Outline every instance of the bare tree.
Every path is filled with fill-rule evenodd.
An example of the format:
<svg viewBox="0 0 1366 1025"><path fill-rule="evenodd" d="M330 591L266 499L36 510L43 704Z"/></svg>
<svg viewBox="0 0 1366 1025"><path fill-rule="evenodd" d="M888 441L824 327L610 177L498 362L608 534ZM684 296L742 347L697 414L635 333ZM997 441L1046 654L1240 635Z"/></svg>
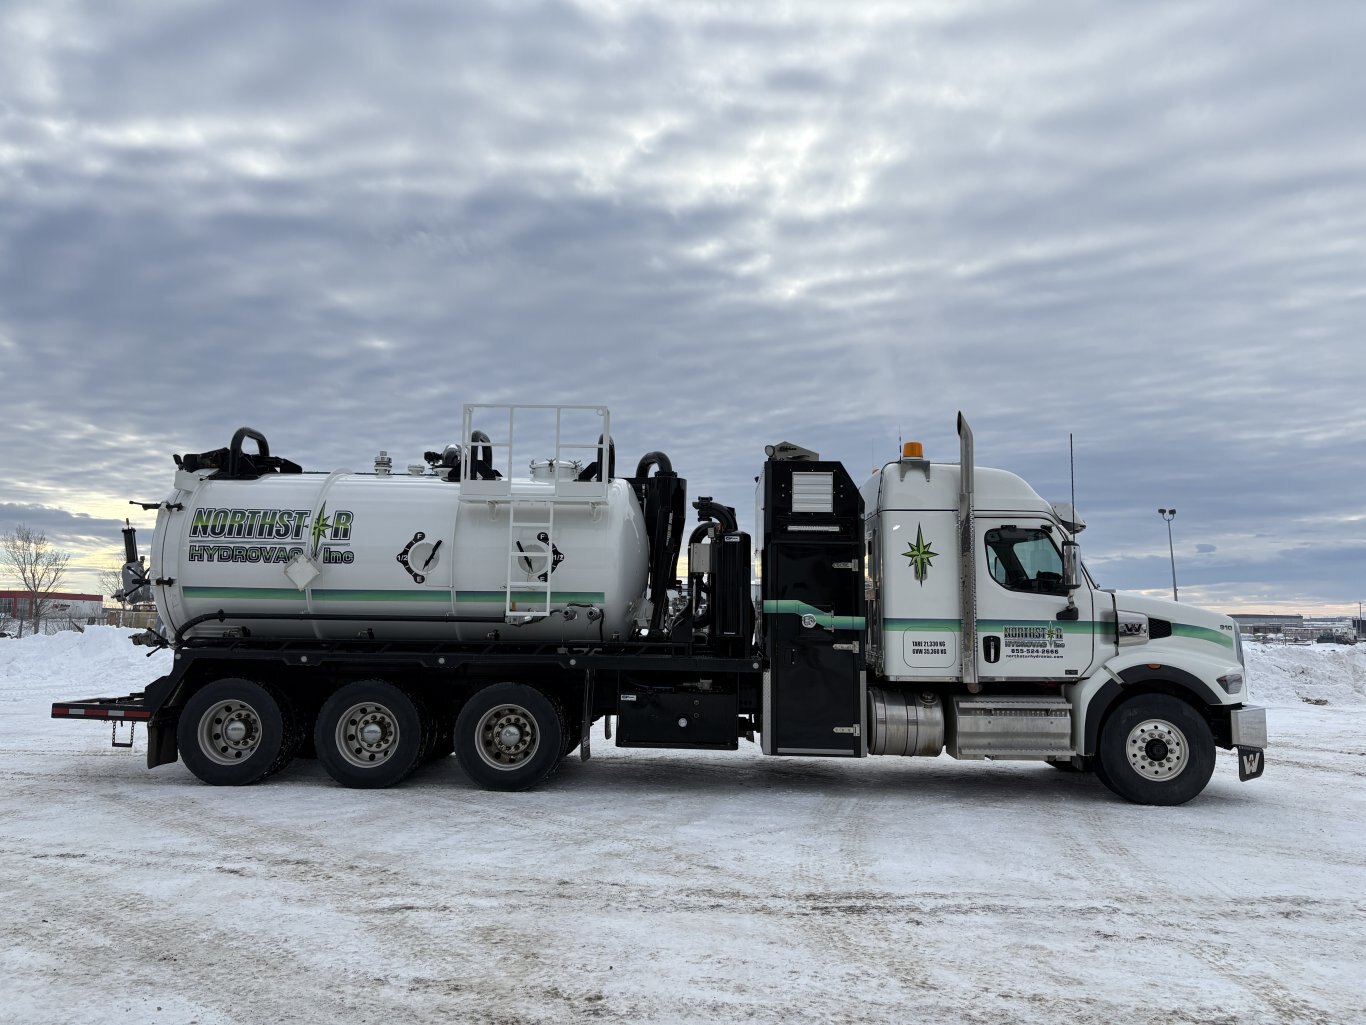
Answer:
<svg viewBox="0 0 1366 1025"><path fill-rule="evenodd" d="M123 588L122 575L122 567L117 564L98 570L98 585L103 598L116 598Z"/></svg>
<svg viewBox="0 0 1366 1025"><path fill-rule="evenodd" d="M116 563L107 566L98 572L98 584L102 597L119 601L120 611L118 626L127 626L127 612L128 604L126 599L123 595L123 578L122 565Z"/></svg>
<svg viewBox="0 0 1366 1025"><path fill-rule="evenodd" d="M34 633L38 633L51 596L61 588L70 557L69 553L52 548L43 533L33 531L21 522L10 532L0 536L0 560L7 564L20 583L20 588L27 596L29 614ZM17 617L21 636L24 619L22 610Z"/></svg>

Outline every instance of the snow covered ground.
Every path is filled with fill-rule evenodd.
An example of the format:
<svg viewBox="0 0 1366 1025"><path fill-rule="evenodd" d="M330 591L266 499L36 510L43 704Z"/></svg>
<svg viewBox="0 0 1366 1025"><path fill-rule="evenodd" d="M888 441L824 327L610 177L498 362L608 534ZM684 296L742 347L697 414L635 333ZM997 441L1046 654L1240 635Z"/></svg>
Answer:
<svg viewBox="0 0 1366 1025"><path fill-rule="evenodd" d="M599 738L590 763L573 760L542 790L514 795L476 791L450 758L391 791L344 791L306 760L262 786L240 790L203 787L179 764L146 771L143 733L134 752L110 749L108 725L48 719L51 701L129 692L165 670L165 653L148 659L114 630L0 641L0 881L6 925L0 932L0 1023L99 1023L465 1022L504 1025L556 1022L1161 1023L1366 1023L1366 648L1249 646L1253 701L1270 706L1271 749L1264 778L1240 785L1232 755L1223 753L1208 791L1181 809L1122 804L1092 778L1032 764L877 758L854 763L764 758L751 746L737 753L619 751Z"/></svg>

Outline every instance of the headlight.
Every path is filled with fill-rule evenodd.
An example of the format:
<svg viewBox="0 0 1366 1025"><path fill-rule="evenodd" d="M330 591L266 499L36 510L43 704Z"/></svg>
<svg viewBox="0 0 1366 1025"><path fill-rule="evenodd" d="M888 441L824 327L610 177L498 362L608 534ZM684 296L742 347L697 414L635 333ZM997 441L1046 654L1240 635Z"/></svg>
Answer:
<svg viewBox="0 0 1366 1025"><path fill-rule="evenodd" d="M1244 685L1244 676L1242 672L1233 672L1217 678L1217 681L1229 695L1235 695L1241 693Z"/></svg>

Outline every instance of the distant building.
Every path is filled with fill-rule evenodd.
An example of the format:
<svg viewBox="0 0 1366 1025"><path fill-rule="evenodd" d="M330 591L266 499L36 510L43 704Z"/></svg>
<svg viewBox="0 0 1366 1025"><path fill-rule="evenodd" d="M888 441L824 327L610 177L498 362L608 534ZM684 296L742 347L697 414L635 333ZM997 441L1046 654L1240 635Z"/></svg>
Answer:
<svg viewBox="0 0 1366 1025"><path fill-rule="evenodd" d="M1300 614L1277 613L1273 614L1229 614L1239 625L1243 634L1251 639L1270 639L1278 641L1304 643L1314 641L1352 644L1363 637L1363 621L1355 618L1343 617L1306 617Z"/></svg>
<svg viewBox="0 0 1366 1025"><path fill-rule="evenodd" d="M45 596L46 606L43 617L46 630L66 629L95 625L104 621L103 596L94 594L64 593L53 593ZM14 633L20 620L28 627L32 620L32 597L28 591L0 590L0 630Z"/></svg>
<svg viewBox="0 0 1366 1025"><path fill-rule="evenodd" d="M1320 631L1313 625L1306 622L1303 614L1276 614L1230 614L1232 618L1238 623L1242 632L1251 639L1272 639L1300 643L1307 643L1316 639Z"/></svg>
<svg viewBox="0 0 1366 1025"><path fill-rule="evenodd" d="M1305 628L1304 616L1300 614L1281 614L1231 614L1231 618L1239 624L1241 630L1246 634L1285 633L1292 630L1301 630Z"/></svg>

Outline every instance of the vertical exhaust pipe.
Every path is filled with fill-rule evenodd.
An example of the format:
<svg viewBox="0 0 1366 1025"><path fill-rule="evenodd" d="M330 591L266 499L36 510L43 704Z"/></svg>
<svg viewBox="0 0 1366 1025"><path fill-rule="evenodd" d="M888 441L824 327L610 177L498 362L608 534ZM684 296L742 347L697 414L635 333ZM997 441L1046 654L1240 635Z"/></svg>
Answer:
<svg viewBox="0 0 1366 1025"><path fill-rule="evenodd" d="M125 548L125 562L121 570L122 589L109 597L131 604L146 602L152 600L145 565L137 552L136 531L126 518L122 531Z"/></svg>
<svg viewBox="0 0 1366 1025"><path fill-rule="evenodd" d="M977 588L976 583L974 497L975 473L973 435L970 427L960 410L957 420L957 428L960 439L960 486L958 520L961 637L960 666L961 679L970 693L979 693L983 687L978 678L976 658L978 642L977 629Z"/></svg>

